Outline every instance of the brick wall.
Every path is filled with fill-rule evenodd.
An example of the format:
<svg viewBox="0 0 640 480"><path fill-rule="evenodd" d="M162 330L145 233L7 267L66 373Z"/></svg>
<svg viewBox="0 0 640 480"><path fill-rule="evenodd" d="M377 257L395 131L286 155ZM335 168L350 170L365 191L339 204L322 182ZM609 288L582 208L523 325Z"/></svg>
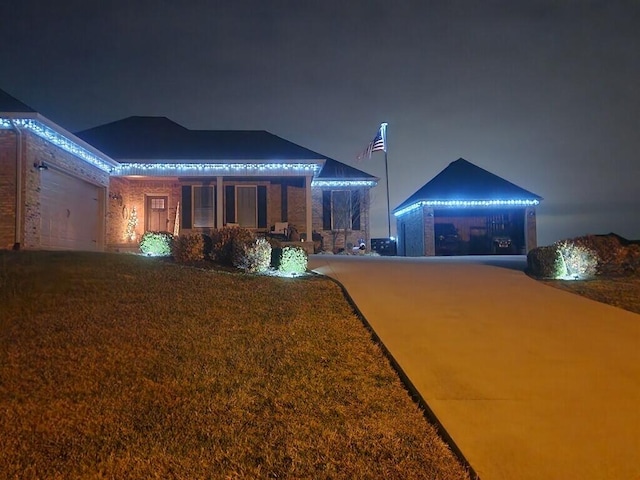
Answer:
<svg viewBox="0 0 640 480"><path fill-rule="evenodd" d="M16 132L9 130L0 130L0 249L7 249L12 248L15 242L16 172Z"/></svg>
<svg viewBox="0 0 640 480"><path fill-rule="evenodd" d="M527 253L531 250L537 247L537 238L536 215L536 211L535 207L528 207L525 211L525 253Z"/></svg>

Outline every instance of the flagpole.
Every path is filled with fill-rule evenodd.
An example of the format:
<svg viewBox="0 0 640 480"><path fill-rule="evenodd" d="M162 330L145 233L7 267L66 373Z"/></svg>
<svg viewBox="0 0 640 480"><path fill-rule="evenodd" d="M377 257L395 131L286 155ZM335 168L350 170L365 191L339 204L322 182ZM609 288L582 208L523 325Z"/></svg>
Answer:
<svg viewBox="0 0 640 480"><path fill-rule="evenodd" d="M384 150L385 170L386 185L387 207L388 238L391 239L391 228L390 205L389 182L388 165L388 156L387 152L388 148L387 135L387 123L383 123L384 145L385 146Z"/></svg>

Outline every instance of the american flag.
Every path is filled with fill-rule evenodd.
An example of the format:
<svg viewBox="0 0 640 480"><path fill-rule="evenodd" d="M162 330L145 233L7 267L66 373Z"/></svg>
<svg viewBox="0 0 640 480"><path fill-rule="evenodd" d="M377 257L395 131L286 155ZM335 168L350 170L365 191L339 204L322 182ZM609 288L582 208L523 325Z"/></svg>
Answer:
<svg viewBox="0 0 640 480"><path fill-rule="evenodd" d="M373 140L369 143L365 149L357 158L358 162L366 158L371 158L372 153L378 151L387 151L386 140L386 123L382 123L379 128L377 133Z"/></svg>

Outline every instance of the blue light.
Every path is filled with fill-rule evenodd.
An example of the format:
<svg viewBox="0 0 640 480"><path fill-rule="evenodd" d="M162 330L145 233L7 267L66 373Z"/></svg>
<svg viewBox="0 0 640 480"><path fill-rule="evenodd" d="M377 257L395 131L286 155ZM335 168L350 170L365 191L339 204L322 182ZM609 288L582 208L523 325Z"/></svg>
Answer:
<svg viewBox="0 0 640 480"><path fill-rule="evenodd" d="M420 201L410 205L394 213L394 216L399 217L424 206L431 207L461 207L465 208L470 207L523 207L539 205L538 199L513 199L511 200L438 200Z"/></svg>
<svg viewBox="0 0 640 480"><path fill-rule="evenodd" d="M313 180L311 186L320 188L324 187L373 187L377 185L377 181L373 180Z"/></svg>
<svg viewBox="0 0 640 480"><path fill-rule="evenodd" d="M12 127L12 121L18 127L29 130L38 136L92 165L93 165L106 172L111 172L112 165L97 156L48 126L37 120L33 119L20 118L14 119L4 118L0 118L0 128L6 129Z"/></svg>

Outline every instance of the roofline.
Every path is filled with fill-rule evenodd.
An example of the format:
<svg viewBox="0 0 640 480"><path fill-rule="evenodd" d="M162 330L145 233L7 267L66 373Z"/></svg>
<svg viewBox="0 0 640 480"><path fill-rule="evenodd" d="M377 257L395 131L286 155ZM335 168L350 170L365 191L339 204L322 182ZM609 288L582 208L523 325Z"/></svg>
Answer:
<svg viewBox="0 0 640 480"><path fill-rule="evenodd" d="M0 112L0 129L19 128L24 128L51 143L92 165L108 173L119 164L113 159L91 145L42 115L36 112Z"/></svg>
<svg viewBox="0 0 640 480"><path fill-rule="evenodd" d="M454 208L498 207L531 207L540 204L541 197L528 199L524 198L517 199L503 200L496 199L492 200L418 200L406 206L400 206L393 210L394 216L399 217L424 206L429 207Z"/></svg>

